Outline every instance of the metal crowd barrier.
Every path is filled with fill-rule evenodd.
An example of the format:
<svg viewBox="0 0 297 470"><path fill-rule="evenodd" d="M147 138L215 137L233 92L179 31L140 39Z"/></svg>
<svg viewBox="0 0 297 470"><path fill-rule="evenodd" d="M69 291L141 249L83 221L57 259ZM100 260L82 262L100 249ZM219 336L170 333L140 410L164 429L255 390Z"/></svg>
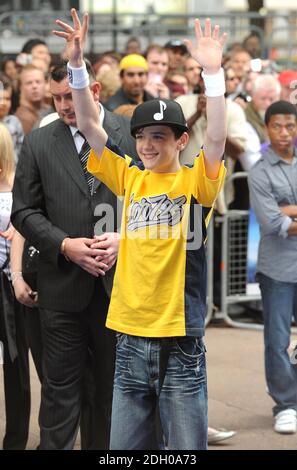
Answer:
<svg viewBox="0 0 297 470"><path fill-rule="evenodd" d="M242 304L254 301L261 301L261 297L260 293L249 293L247 289L248 283L248 267L247 262L248 238L249 210L229 210L224 215L216 216L216 223L222 223L222 251L221 274L221 311L216 313L216 318L220 319L230 326L250 329L263 330L263 325L252 322L246 323L234 320L230 316L230 306L236 304ZM247 179L247 172L241 172L239 173L233 173L226 181L224 190L226 191L230 185L232 185L235 179Z"/></svg>
<svg viewBox="0 0 297 470"><path fill-rule="evenodd" d="M255 301L261 301L261 297L260 293L250 294L247 290L247 254L248 232L249 212L241 210L231 210L216 220L222 223L222 252L221 275L221 309L220 316L228 325L242 328L259 329L263 329L263 326L252 322L246 323L234 320L229 316L229 309L230 305Z"/></svg>

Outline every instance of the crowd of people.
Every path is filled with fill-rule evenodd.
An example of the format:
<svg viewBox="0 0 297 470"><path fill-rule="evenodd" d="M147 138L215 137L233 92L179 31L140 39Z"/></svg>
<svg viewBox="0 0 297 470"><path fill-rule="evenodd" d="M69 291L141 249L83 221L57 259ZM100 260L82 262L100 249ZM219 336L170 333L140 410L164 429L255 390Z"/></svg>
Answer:
<svg viewBox="0 0 297 470"><path fill-rule="evenodd" d="M53 58L44 40L32 39L25 44L16 59L1 58L0 145L0 340L3 345L6 426L3 449L25 449L28 440L30 409L29 349L32 355L41 385L39 449L72 449L80 427L82 449L200 449L233 436L235 432L207 428L207 391L205 367L204 326L206 295L205 233L211 214L223 214L230 209L254 208L261 230L258 271L263 304L266 379L268 391L274 401L275 432L294 434L297 430L297 370L288 355L292 317L297 322L296 236L297 232L297 113L296 102L297 70L280 70L272 61L264 60L259 37L253 32L240 44L228 39L228 46L224 52L226 37L206 19L205 30L195 21L195 42L172 39L164 45L150 44L144 52L137 37L128 41L124 53L105 51L91 65L83 53L88 27L88 15L81 21L72 9L73 25L58 20L55 34L66 42L62 56ZM214 239L214 304L220 309L221 296L220 283L221 233L217 226ZM244 170L249 174L249 187L245 180L224 191L225 167L228 174ZM193 223L199 243L185 249L183 228Z"/></svg>

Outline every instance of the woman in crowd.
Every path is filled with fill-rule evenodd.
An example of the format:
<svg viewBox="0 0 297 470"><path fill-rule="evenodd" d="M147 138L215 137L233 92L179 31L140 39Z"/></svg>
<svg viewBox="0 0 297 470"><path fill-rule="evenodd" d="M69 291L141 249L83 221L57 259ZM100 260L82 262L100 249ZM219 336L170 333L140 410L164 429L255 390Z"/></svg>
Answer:
<svg viewBox="0 0 297 470"><path fill-rule="evenodd" d="M3 448L8 450L25 449L28 436L30 409L29 368L22 307L16 301L13 294L12 287L18 277L18 273L11 273L10 266L10 245L15 233L10 223L10 216L12 204L12 188L14 176L14 156L12 139L5 125L0 123L0 342L0 359L3 364L5 396L6 428L3 443Z"/></svg>

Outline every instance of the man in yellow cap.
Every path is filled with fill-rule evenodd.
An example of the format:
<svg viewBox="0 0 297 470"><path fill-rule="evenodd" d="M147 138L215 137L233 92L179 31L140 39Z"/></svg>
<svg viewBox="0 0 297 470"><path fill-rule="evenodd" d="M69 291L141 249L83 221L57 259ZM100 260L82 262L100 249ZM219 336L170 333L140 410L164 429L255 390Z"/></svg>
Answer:
<svg viewBox="0 0 297 470"><path fill-rule="evenodd" d="M152 99L154 97L144 90L148 79L148 65L146 59L139 54L129 54L122 59L120 63L120 76L122 84L118 90L104 105L108 110L113 111L121 105L130 104L139 104Z"/></svg>

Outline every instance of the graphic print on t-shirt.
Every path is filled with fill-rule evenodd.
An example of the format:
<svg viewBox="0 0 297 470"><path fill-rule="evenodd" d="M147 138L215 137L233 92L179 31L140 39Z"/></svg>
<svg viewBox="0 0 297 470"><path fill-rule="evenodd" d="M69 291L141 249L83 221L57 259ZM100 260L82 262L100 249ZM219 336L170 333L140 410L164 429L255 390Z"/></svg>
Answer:
<svg viewBox="0 0 297 470"><path fill-rule="evenodd" d="M183 215L183 207L187 199L185 195L180 196L173 199L169 198L167 194L163 194L155 196L143 197L139 202L134 200L134 192L130 199L130 203L128 209L128 218L127 227L130 232L144 227L164 225L173 226L181 222Z"/></svg>

